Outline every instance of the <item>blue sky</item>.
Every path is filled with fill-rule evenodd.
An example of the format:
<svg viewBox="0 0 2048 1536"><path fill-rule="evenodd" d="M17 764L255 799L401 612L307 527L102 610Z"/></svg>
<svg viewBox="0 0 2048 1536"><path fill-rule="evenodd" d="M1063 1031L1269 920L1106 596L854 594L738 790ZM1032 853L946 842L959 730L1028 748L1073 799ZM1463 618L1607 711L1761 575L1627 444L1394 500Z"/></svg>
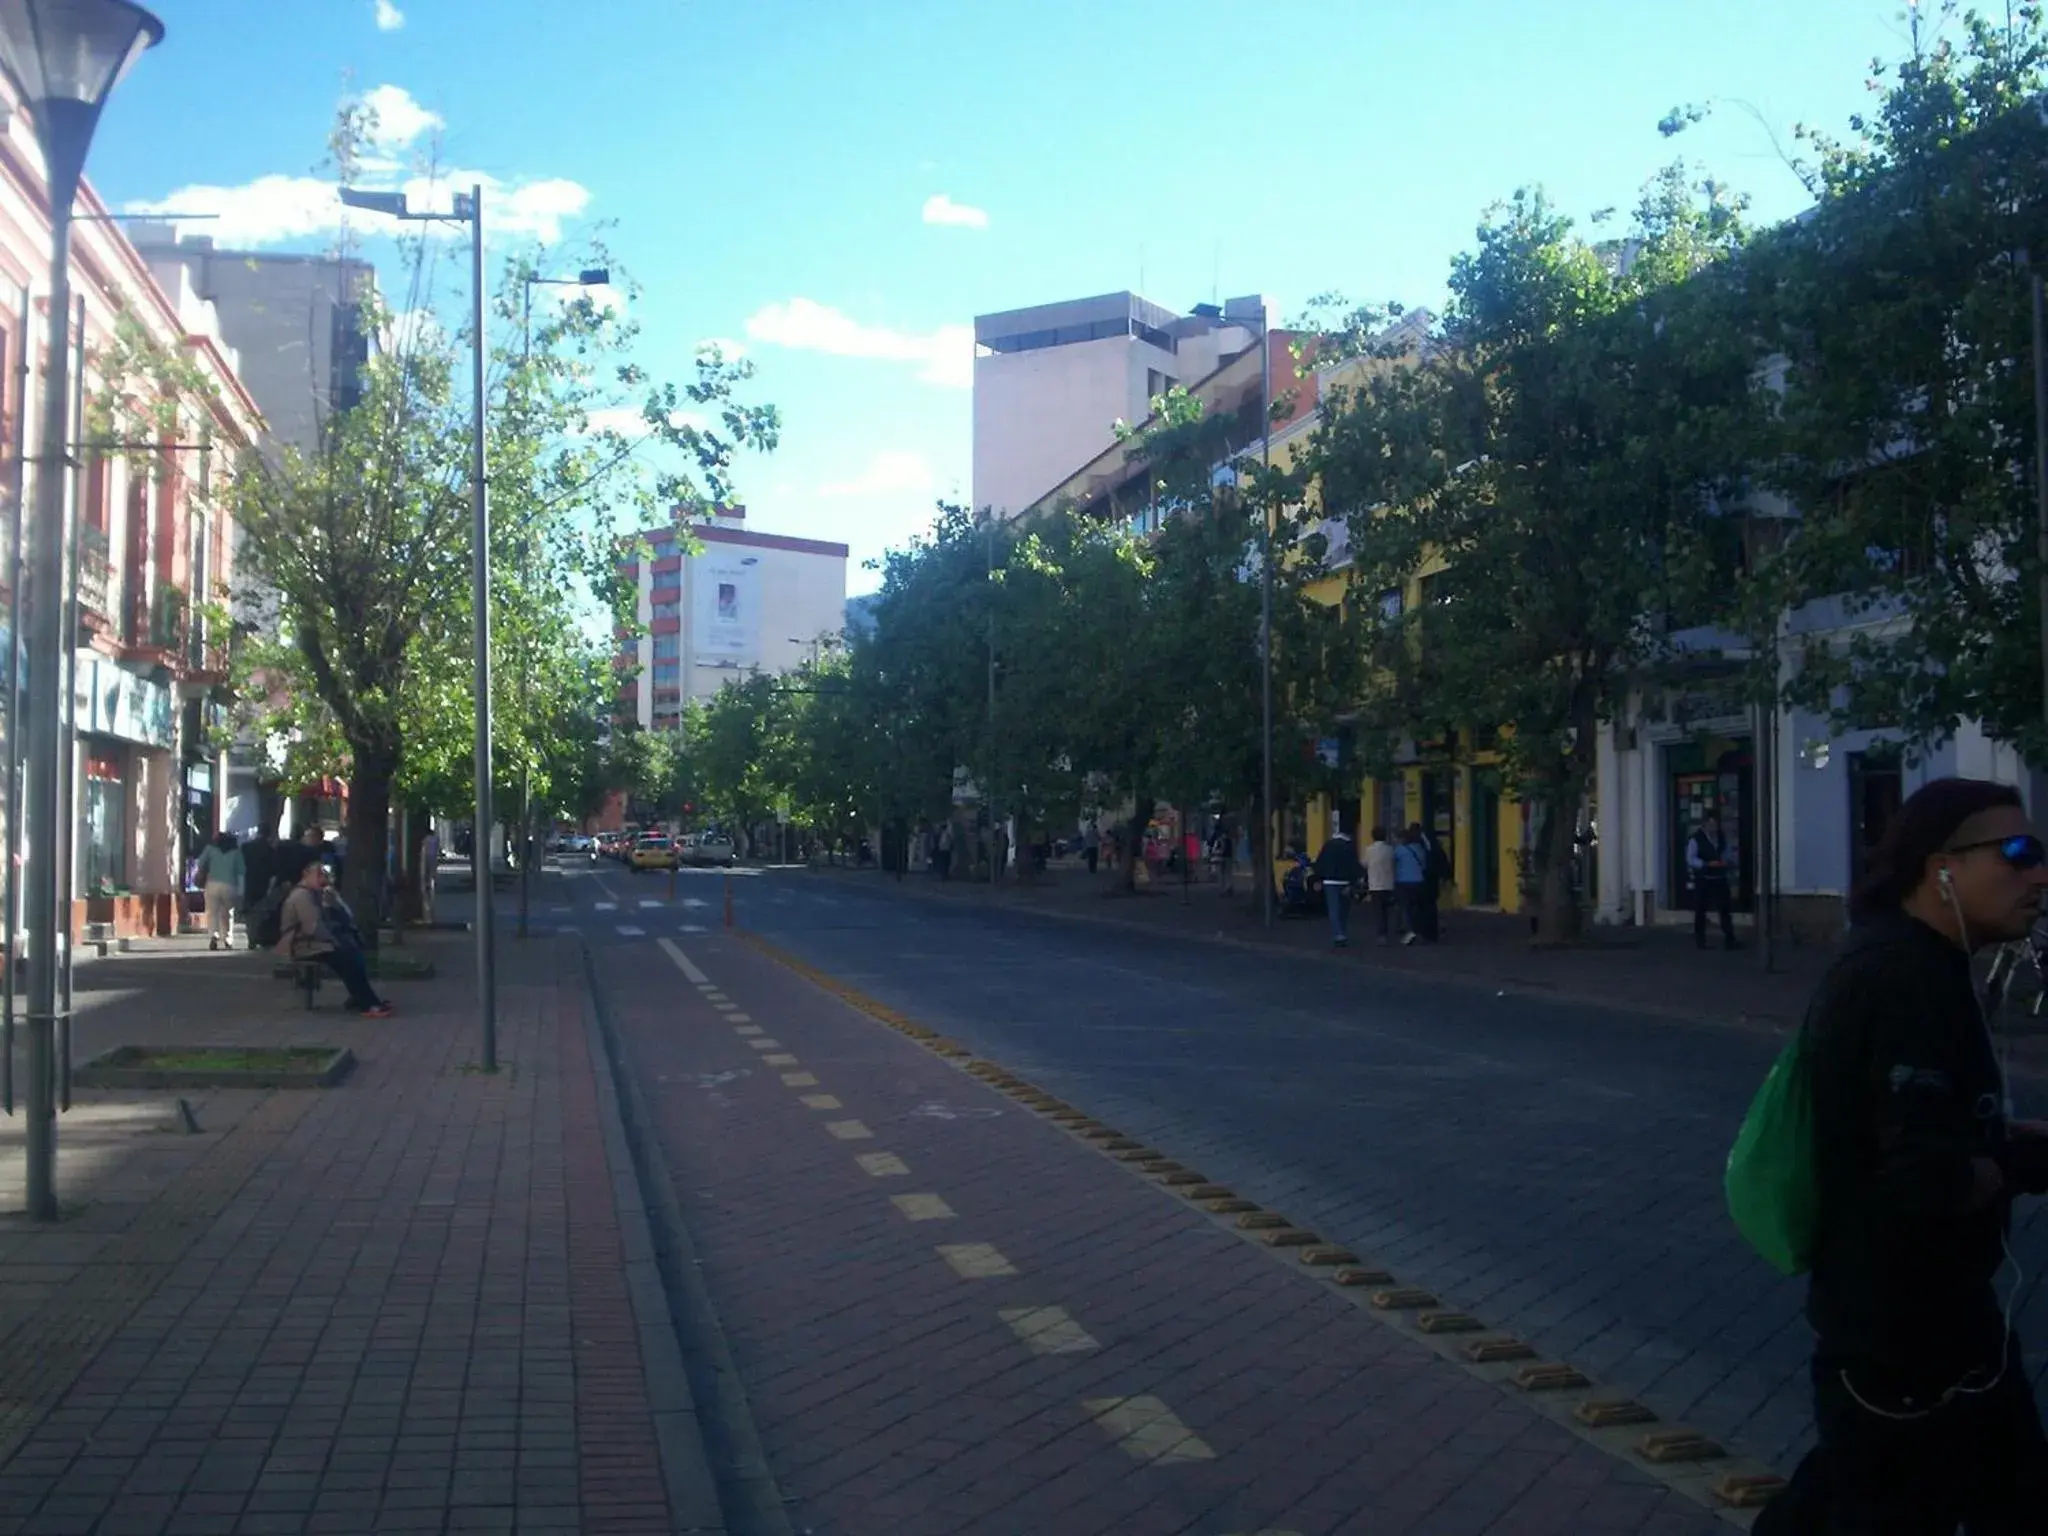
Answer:
<svg viewBox="0 0 2048 1536"><path fill-rule="evenodd" d="M1172 306L1264 291L1285 315L1321 291L1430 304L1488 202L1538 181L1569 211L1629 203L1642 181L1681 150L1755 197L1759 214L1784 217L1805 201L1756 120L1733 106L1676 142L1654 128L1671 105L1711 98L1744 103L1781 134L1801 119L1836 128L1865 103L1868 61L1904 52L1907 27L1899 0L1572 1L1228 0L587 0L159 0L168 38L124 82L103 123L88 173L110 202L226 209L221 242L319 250L329 241L327 190L314 179L337 98L374 91L410 153L438 134L440 163L494 178L486 199L524 236L566 242L595 220L643 288L644 359L658 375L683 378L700 339L739 338L761 370L754 387L786 413L782 451L742 466L750 522L767 530L848 541L858 563L924 527L934 496L965 493L970 475L970 322L976 313L1131 287Z"/></svg>

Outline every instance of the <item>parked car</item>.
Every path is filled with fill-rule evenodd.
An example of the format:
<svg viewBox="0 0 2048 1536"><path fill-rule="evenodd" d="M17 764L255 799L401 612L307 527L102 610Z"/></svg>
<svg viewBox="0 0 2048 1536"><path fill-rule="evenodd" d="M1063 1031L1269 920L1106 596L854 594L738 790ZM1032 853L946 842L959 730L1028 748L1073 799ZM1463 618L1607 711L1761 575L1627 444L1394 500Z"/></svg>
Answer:
<svg viewBox="0 0 2048 1536"><path fill-rule="evenodd" d="M686 863L697 865L714 865L732 868L736 862L736 848L733 838L725 832L713 829L693 834L683 856Z"/></svg>
<svg viewBox="0 0 2048 1536"><path fill-rule="evenodd" d="M670 838L660 835L644 835L635 842L628 861L633 872L651 869L672 869L676 867L677 855L674 843Z"/></svg>

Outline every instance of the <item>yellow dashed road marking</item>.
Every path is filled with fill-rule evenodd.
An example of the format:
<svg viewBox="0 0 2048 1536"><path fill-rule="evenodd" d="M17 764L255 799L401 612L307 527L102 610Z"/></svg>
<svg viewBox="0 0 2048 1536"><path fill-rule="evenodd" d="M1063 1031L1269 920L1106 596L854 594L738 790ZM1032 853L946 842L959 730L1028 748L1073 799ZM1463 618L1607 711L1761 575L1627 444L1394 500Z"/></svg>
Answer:
<svg viewBox="0 0 2048 1536"><path fill-rule="evenodd" d="M815 1110L835 1110L843 1107L842 1103L836 1096L829 1094L807 1094L801 1096L801 1102L808 1108Z"/></svg>
<svg viewBox="0 0 2048 1536"><path fill-rule="evenodd" d="M998 1313L1030 1350L1041 1355L1060 1355L1090 1352L1099 1348L1098 1342L1089 1334L1062 1308L1054 1306L1002 1309Z"/></svg>
<svg viewBox="0 0 2048 1536"><path fill-rule="evenodd" d="M992 1278L1015 1275L1017 1270L992 1244L939 1245L937 1252L962 1278L972 1279Z"/></svg>
<svg viewBox="0 0 2048 1536"><path fill-rule="evenodd" d="M1165 1464L1213 1460L1216 1453L1204 1442L1194 1435L1159 1398L1147 1396L1085 1400L1083 1407L1134 1459Z"/></svg>
<svg viewBox="0 0 2048 1536"><path fill-rule="evenodd" d="M935 1194L922 1193L891 1196L892 1203L910 1221L952 1219L956 1214L943 1198Z"/></svg>
<svg viewBox="0 0 2048 1536"><path fill-rule="evenodd" d="M865 1172L874 1177L908 1176L908 1166L894 1153L867 1153L858 1155L857 1160Z"/></svg>
<svg viewBox="0 0 2048 1536"><path fill-rule="evenodd" d="M871 1139L872 1131L859 1120L858 1119L827 1122L825 1127L830 1134L841 1140Z"/></svg>
<svg viewBox="0 0 2048 1536"><path fill-rule="evenodd" d="M778 1054L766 1055L760 1058L765 1065L780 1067L794 1067L800 1064L798 1057L793 1054Z"/></svg>
<svg viewBox="0 0 2048 1536"><path fill-rule="evenodd" d="M785 1086L795 1088L817 1086L819 1080L814 1074L807 1071L783 1072L781 1080Z"/></svg>

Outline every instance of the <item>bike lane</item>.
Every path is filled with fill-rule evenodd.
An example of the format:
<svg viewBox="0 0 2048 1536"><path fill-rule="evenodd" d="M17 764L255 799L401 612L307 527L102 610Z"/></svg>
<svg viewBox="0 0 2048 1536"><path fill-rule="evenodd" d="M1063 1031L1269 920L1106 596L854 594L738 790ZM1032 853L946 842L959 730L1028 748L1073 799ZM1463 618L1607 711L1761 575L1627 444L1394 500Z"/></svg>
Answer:
<svg viewBox="0 0 2048 1536"><path fill-rule="evenodd" d="M1201 1533L1205 1536L1413 1532L1436 1536L1707 1532L1748 1516L1709 1508L1728 1463L1672 1475L1636 1454L1654 1425L1576 1433L1565 1421L1594 1391L1520 1391L1508 1379L1528 1362L1458 1359L1475 1339L1513 1355L1497 1334L1423 1335L1418 1315L1391 1278L1344 1287L1328 1277L1372 1264L1300 1263L1313 1237L1291 1227L1239 1230L1238 1218L1285 1222L1269 1213L1207 1210L1188 1198L1200 1171L1118 1159L1142 1149L947 1045L913 1038L919 1026L819 976L828 993L760 944L724 934L606 945L597 971L628 1066L637 1076L765 1450L797 1528L814 1533Z"/></svg>

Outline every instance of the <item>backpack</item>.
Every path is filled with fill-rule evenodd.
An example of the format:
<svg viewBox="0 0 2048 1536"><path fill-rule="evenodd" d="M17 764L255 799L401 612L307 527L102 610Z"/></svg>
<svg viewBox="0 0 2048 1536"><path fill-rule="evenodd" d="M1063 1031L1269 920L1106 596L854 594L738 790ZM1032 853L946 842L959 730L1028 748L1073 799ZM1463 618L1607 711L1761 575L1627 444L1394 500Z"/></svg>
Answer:
<svg viewBox="0 0 2048 1536"><path fill-rule="evenodd" d="M1817 1220L1818 1192L1809 1061L1803 1028L1786 1044L1754 1098L1728 1157L1723 1188L1734 1224L1751 1246L1783 1275L1796 1276L1810 1269Z"/></svg>

